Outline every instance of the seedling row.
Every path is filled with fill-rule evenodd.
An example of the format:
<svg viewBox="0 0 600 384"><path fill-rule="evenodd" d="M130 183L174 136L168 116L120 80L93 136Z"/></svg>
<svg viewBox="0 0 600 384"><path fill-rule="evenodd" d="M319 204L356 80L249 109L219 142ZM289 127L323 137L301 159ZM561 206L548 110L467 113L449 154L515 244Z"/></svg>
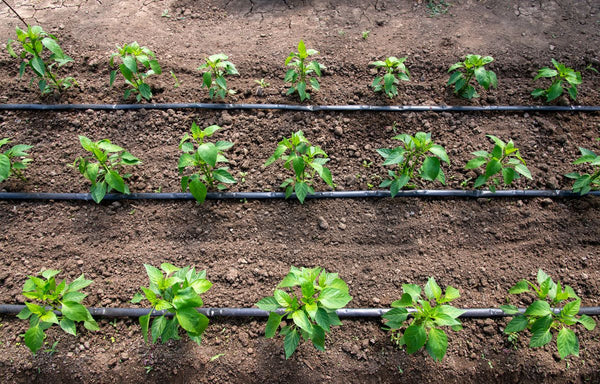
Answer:
<svg viewBox="0 0 600 384"><path fill-rule="evenodd" d="M194 121L190 131L181 138L178 146L182 153L176 166L181 177L181 191L189 190L198 203L203 203L209 191L221 191L238 182L227 165L226 151L233 147L233 143L228 141L211 142L210 138L222 127L212 125L202 129ZM450 165L450 159L444 147L434 143L430 133L418 132L414 135L400 134L392 138L401 144L394 148L383 148L375 150L383 160L381 165L391 168L378 187L389 188L392 197L396 196L401 189L417 189L417 182L438 182L445 186L447 177L443 169L443 164ZM320 179L333 190L335 185L332 173L326 165L329 160L327 153L320 146L313 146L301 130L284 137L276 146L273 155L264 162L263 169L281 160L284 170L291 175L280 184L287 198L294 194L302 204L307 196L315 193L314 184ZM125 194L131 193L125 180L133 175L124 171L141 164L141 160L122 147L105 138L95 142L85 136L79 136L80 145L91 155L77 157L71 166L91 183L90 193L95 202L100 203L106 194L114 191ZM532 176L521 153L512 140L506 142L495 136L488 134L492 147L472 152L473 158L464 165L465 170L475 170L480 174L473 180L468 179L461 183L461 187L488 188L493 192L502 187L510 185L521 176L532 180ZM22 144L12 145L8 137L0 140L0 148L6 146L7 150L0 154L0 182L12 177L26 181L24 172L32 160L28 155L33 146ZM583 195L600 187L600 157L591 150L579 147L581 155L573 164L589 164L591 171L582 173L572 172L564 176L574 180L572 191Z"/></svg>
<svg viewBox="0 0 600 384"><path fill-rule="evenodd" d="M19 78L23 77L28 70L32 72L31 84L35 83L42 94L61 93L79 84L73 76L60 77L57 70L74 61L60 47L57 37L47 33L39 26L28 26L27 30L16 28L17 39L8 41L7 46L8 54L19 60ZM134 42L130 44L117 45L117 51L110 54L108 64L111 69L108 81L110 86L114 84L120 72L127 87L123 96L125 100L134 95L137 101L153 99L152 88L148 81L151 76L161 75L163 71L154 52L150 49ZM462 98L471 99L480 97L476 87L480 87L485 90L498 87L498 79L495 72L484 67L494 61L493 57L468 54L463 59L449 67L447 86L452 87L453 93ZM296 51L292 51L283 63L286 69L284 81L290 85L286 95L298 94L301 102L310 99L311 92L322 89L318 79L327 67L312 58L319 54L317 50L307 47L301 39ZM533 80L548 79L550 83L534 89L530 94L535 98L544 98L547 103L555 101L565 93L573 100L577 99L579 85L583 82L581 72L552 59L552 66L540 68ZM220 98L225 100L228 95L234 95L236 91L228 87L226 77L240 74L235 65L226 54L219 53L205 58L203 63L196 69L202 73L201 86L207 88L210 99ZM407 64L407 57L399 58L393 56L369 63L379 72L370 85L374 92L382 92L391 99L399 95L399 88L401 81L410 81L410 74ZM175 89L182 86L175 73L170 71ZM269 83L263 79L254 81L263 89L269 87ZM589 67L589 69L597 72L595 68Z"/></svg>

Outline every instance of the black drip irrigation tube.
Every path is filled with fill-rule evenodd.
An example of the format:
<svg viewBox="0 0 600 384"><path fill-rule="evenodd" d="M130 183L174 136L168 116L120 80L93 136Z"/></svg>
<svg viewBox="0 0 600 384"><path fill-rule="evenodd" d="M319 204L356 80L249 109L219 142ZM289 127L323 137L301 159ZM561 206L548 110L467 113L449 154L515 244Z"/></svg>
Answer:
<svg viewBox="0 0 600 384"><path fill-rule="evenodd" d="M267 318L270 312L255 308L198 308L197 311L209 317L227 317L244 318L248 317ZM135 318L147 315L152 310L147 308L88 308L91 315L97 317L115 318L118 317L128 317ZM345 308L336 311L340 318L378 318L391 309L388 308ZM501 309L495 308L469 308L459 317L464 318L500 318L514 316L504 313ZM0 304L0 315L16 315L26 306L22 305ZM578 314L580 315L585 314L589 316L600 316L600 307L581 307ZM152 316L162 316L160 315L173 316L167 311L152 311ZM561 308L553 308L554 313L559 313ZM284 313L284 308L277 311L280 315ZM526 308L520 308L519 312L524 313ZM409 312L414 312L414 310L409 309Z"/></svg>
<svg viewBox="0 0 600 384"><path fill-rule="evenodd" d="M332 112L350 112L354 111L377 112L498 112L600 112L600 106L464 106L426 105L396 105L388 106L366 105L300 105L278 104L229 104L207 103L149 103L147 104L0 104L0 111L4 110L37 111L58 111L91 110L99 111L132 110L202 109L213 110L251 110L255 109L315 112L327 111Z"/></svg>
<svg viewBox="0 0 600 384"><path fill-rule="evenodd" d="M503 190L494 192L479 190L404 190L398 192L397 197L474 198L573 198L582 197L578 193L562 190ZM68 200L93 201L90 193L39 193L17 192L0 192L0 200ZM191 193L133 193L129 194L106 194L103 201L142 200L195 200ZM249 199L265 200L276 199L285 199L285 192L219 192L217 193L208 193L206 199L214 200ZM307 195L306 199L347 198L383 198L391 196L389 191L341 191L319 192ZM591 191L586 195L600 196L600 191ZM295 198L295 194L292 194L291 198Z"/></svg>

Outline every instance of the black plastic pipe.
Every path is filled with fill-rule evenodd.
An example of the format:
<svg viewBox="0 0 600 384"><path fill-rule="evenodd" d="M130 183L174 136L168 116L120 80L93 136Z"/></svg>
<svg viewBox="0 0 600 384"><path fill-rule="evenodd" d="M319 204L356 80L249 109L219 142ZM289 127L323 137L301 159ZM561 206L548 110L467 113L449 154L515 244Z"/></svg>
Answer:
<svg viewBox="0 0 600 384"><path fill-rule="evenodd" d="M464 198L576 198L581 196L571 191L561 190L502 190L494 192L481 190L404 190L397 193L396 197L441 197ZM0 200L73 200L94 201L89 193L39 193L17 192L0 192ZM129 194L106 194L103 201L139 200L195 200L190 193L133 193ZM208 193L206 198L213 200L242 199L285 199L285 192L218 192L216 193ZM341 191L317 192L306 197L308 199L337 198L382 198L391 196L389 191L376 190L378 191ZM591 191L587 195L600 196L600 191ZM295 194L292 194L291 198L295 198Z"/></svg>
<svg viewBox="0 0 600 384"><path fill-rule="evenodd" d="M195 103L150 103L146 104L0 104L0 110L49 111L96 110L108 111L117 110L136 110L197 109L220 110L250 110L255 109L318 112L322 111L341 112L359 111L376 112L480 112L484 111L511 112L600 112L600 106L479 106L409 105L405 106L399 105L386 106L368 105L300 105L278 104L243 104Z"/></svg>
<svg viewBox="0 0 600 384"><path fill-rule="evenodd" d="M209 317L256 317L265 318L269 316L269 312L256 308L198 308L199 312ZM118 317L138 317L143 316L149 313L151 309L145 308L89 308L90 314L97 317L107 317L111 318ZM378 318L391 309L387 308L345 308L336 311L340 318ZM514 316L504 313L501 309L495 308L469 308L459 317L464 318L497 318ZM0 304L0 314L5 315L17 315L25 306L23 305ZM585 314L591 316L600 316L600 307L580 307L579 315ZM165 311L154 311L151 316L173 315ZM561 308L556 308L552 310L557 314ZM522 314L526 308L520 308L519 310ZM278 312L282 315L284 310L280 309Z"/></svg>

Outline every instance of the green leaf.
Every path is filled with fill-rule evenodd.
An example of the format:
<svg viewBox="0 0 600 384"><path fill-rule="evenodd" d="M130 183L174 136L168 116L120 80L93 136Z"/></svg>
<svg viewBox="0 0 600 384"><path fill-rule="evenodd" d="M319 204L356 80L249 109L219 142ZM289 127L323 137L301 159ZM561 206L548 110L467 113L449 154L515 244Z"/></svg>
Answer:
<svg viewBox="0 0 600 384"><path fill-rule="evenodd" d="M424 346L427 340L427 334L424 327L425 326L412 324L408 327L407 327L403 335L403 337L407 347L407 353L411 354L414 353Z"/></svg>
<svg viewBox="0 0 600 384"><path fill-rule="evenodd" d="M192 195L198 203L202 204L205 200L207 193L207 188L203 182L199 179L192 179L189 184L189 188Z"/></svg>
<svg viewBox="0 0 600 384"><path fill-rule="evenodd" d="M342 308L350 302L352 298L348 293L338 289L332 288L326 288L321 291L319 298L320 303L327 308L332 309L337 309Z"/></svg>
<svg viewBox="0 0 600 384"><path fill-rule="evenodd" d="M148 315L140 316L139 319L140 325L142 329L142 332L144 339L145 342L148 342L148 333L150 318L150 313L146 314Z"/></svg>
<svg viewBox="0 0 600 384"><path fill-rule="evenodd" d="M563 89L560 81L559 81L555 83L548 89L547 96L547 102L549 102L557 98L562 95L563 91Z"/></svg>
<svg viewBox="0 0 600 384"><path fill-rule="evenodd" d="M430 356L436 361L442 361L443 357L445 356L448 344L447 336L444 331L438 328L431 328L429 331L426 349Z"/></svg>
<svg viewBox="0 0 600 384"><path fill-rule="evenodd" d="M296 182L294 186L294 190L296 194L296 196L300 202L302 205L304 201L309 192L310 187L304 182Z"/></svg>
<svg viewBox="0 0 600 384"><path fill-rule="evenodd" d="M63 318L60 322L59 324L60 326L65 332L74 336L76 336L76 327L75 322L67 318Z"/></svg>
<svg viewBox="0 0 600 384"><path fill-rule="evenodd" d="M508 334L522 331L527 328L529 321L527 317L523 315L518 315L514 317L513 317L504 330L504 333Z"/></svg>
<svg viewBox="0 0 600 384"><path fill-rule="evenodd" d="M256 305L259 308L263 310L273 312L277 310L277 309L281 307L277 301L273 296L269 297L266 297L260 300Z"/></svg>
<svg viewBox="0 0 600 384"><path fill-rule="evenodd" d="M450 164L450 162L445 150L442 146L438 145L432 145L431 149L430 147L430 152L431 152L441 159L443 161L449 164Z"/></svg>
<svg viewBox="0 0 600 384"><path fill-rule="evenodd" d="M524 314L527 315L539 317L540 316L545 316L550 314L551 312L550 306L548 302L540 300L536 300L538 301L533 302L526 310Z"/></svg>
<svg viewBox="0 0 600 384"><path fill-rule="evenodd" d="M63 301L62 304L61 311L64 316L74 321L86 321L90 315L87 309L82 305L80 303L68 301Z"/></svg>
<svg viewBox="0 0 600 384"><path fill-rule="evenodd" d="M321 351L325 351L325 333L323 329L317 326L313 328L313 332L310 338L312 340L313 344L317 350Z"/></svg>
<svg viewBox="0 0 600 384"><path fill-rule="evenodd" d="M215 167L217 160L218 150L213 143L204 143L198 147L197 152L201 159L211 166Z"/></svg>
<svg viewBox="0 0 600 384"><path fill-rule="evenodd" d="M107 184L112 188L118 191L119 192L124 193L126 192L124 180L122 178L116 171L112 170L106 174L105 179Z"/></svg>
<svg viewBox="0 0 600 384"><path fill-rule="evenodd" d="M500 308L503 312L510 315L519 313L519 311L517 307L513 305L501 305Z"/></svg>
<svg viewBox="0 0 600 384"><path fill-rule="evenodd" d="M502 170L502 165L498 160L494 158L489 161L486 167L485 174L486 177L488 178L496 174Z"/></svg>
<svg viewBox="0 0 600 384"><path fill-rule="evenodd" d="M208 325L209 322L207 317L200 314L195 308L189 307L181 309L176 310L176 317L179 323L183 329L191 333L198 335L202 334Z"/></svg>
<svg viewBox="0 0 600 384"><path fill-rule="evenodd" d="M144 264L147 274L152 285L158 286L164 281L163 274L158 268L148 264Z"/></svg>
<svg viewBox="0 0 600 384"><path fill-rule="evenodd" d="M296 89L297 89L299 96L300 94L301 101L303 101L308 98L309 98L309 94L306 93L306 83L301 81L296 85Z"/></svg>
<svg viewBox="0 0 600 384"><path fill-rule="evenodd" d="M477 67L474 72L477 81L484 89L488 89L490 85L490 81L486 71L484 67Z"/></svg>
<svg viewBox="0 0 600 384"><path fill-rule="evenodd" d="M167 324L167 320L164 315L153 320L151 328L152 342L153 344L157 342L157 341L161 336Z"/></svg>
<svg viewBox="0 0 600 384"><path fill-rule="evenodd" d="M1 182L7 179L10 175L11 168L11 164L10 160L7 155L1 154L0 155L0 182Z"/></svg>
<svg viewBox="0 0 600 384"><path fill-rule="evenodd" d="M560 313L562 316L571 317L572 317L578 314L579 312L581 300L579 299L574 301L573 301L566 304L564 306Z"/></svg>
<svg viewBox="0 0 600 384"><path fill-rule="evenodd" d="M424 290L425 294L428 299L435 299L437 302L440 299L442 291L441 289L433 277L430 277L427 282L424 288Z"/></svg>
<svg viewBox="0 0 600 384"><path fill-rule="evenodd" d="M152 97L151 87L147 84L145 83L143 83L139 85L138 89L142 97L147 100L150 100Z"/></svg>
<svg viewBox="0 0 600 384"><path fill-rule="evenodd" d="M402 286L403 292L410 295L413 301L416 301L420 299L421 291L421 287L415 284L403 284Z"/></svg>
<svg viewBox="0 0 600 384"><path fill-rule="evenodd" d="M26 345L34 354L42 347L44 338L45 336L44 331L40 328L41 327L37 325L28 329L24 336L24 341Z"/></svg>
<svg viewBox="0 0 600 384"><path fill-rule="evenodd" d="M424 161L422 167L422 171L421 176L426 180L433 181L437 178L440 171L440 160L436 157L427 157Z"/></svg>
<svg viewBox="0 0 600 384"><path fill-rule="evenodd" d="M42 59L38 56L34 56L34 57L30 62L32 67L36 73L39 77L44 77L45 73L46 67Z"/></svg>
<svg viewBox="0 0 600 384"><path fill-rule="evenodd" d="M596 323L594 319L587 315L583 314L578 320L578 322L582 324L588 330L594 330Z"/></svg>
<svg viewBox="0 0 600 384"><path fill-rule="evenodd" d="M532 336L530 340L530 347L540 347L546 345L552 339L552 335L550 332L550 328L552 324L553 320L552 315L547 315L536 320L531 326Z"/></svg>
<svg viewBox="0 0 600 384"><path fill-rule="evenodd" d="M318 326L322 328L327 331L329 331L332 324L330 320L330 317L326 310L322 308L318 308L316 313L315 320Z"/></svg>
<svg viewBox="0 0 600 384"><path fill-rule="evenodd" d="M203 306L203 302L199 295L194 291L192 287L187 287L187 288L180 290L174 297L172 301L173 306L178 310L188 307L194 308Z"/></svg>
<svg viewBox="0 0 600 384"><path fill-rule="evenodd" d="M529 179L532 179L532 176L528 168L523 164L516 164L515 167L515 171L516 171L525 177Z"/></svg>
<svg viewBox="0 0 600 384"><path fill-rule="evenodd" d="M297 348L299 343L300 337L296 329L291 330L286 336L284 340L284 349L287 360L294 353Z"/></svg>
<svg viewBox="0 0 600 384"><path fill-rule="evenodd" d="M447 85L451 85L457 82L457 80L458 80L463 77L463 75L462 73L457 71L452 74L449 79Z"/></svg>
<svg viewBox="0 0 600 384"><path fill-rule="evenodd" d="M106 194L107 190L107 185L105 182L101 182L94 185L90 188L90 192L93 200L97 203L99 204L102 200Z"/></svg>
<svg viewBox="0 0 600 384"><path fill-rule="evenodd" d="M565 327L563 327L559 332L557 336L557 343L558 351L560 355L561 359L563 359L569 355L579 356L579 343L575 333L571 330Z"/></svg>
<svg viewBox="0 0 600 384"><path fill-rule="evenodd" d="M514 180L517 176L515 172L516 171L511 168L507 168L509 167L502 169L503 180L505 185L510 185Z"/></svg>
<svg viewBox="0 0 600 384"><path fill-rule="evenodd" d="M310 322L306 314L303 310L298 310L294 312L293 311L292 318L293 320L296 325L308 333L309 335L312 334L313 330L312 324Z"/></svg>
<svg viewBox="0 0 600 384"><path fill-rule="evenodd" d="M391 329L398 329L403 326L404 322L407 320L409 313L405 308L393 308L384 314L381 318L388 320L385 325ZM406 296L410 297L408 294L404 294L403 297Z"/></svg>
<svg viewBox="0 0 600 384"><path fill-rule="evenodd" d="M512 287L509 289L509 293L512 294L518 294L522 293L529 292L529 285L527 281L527 280L522 279L524 280L521 280Z"/></svg>
<svg viewBox="0 0 600 384"><path fill-rule="evenodd" d="M266 338L270 338L274 337L283 317L274 312L270 312L268 320L266 325L265 332L265 336Z"/></svg>

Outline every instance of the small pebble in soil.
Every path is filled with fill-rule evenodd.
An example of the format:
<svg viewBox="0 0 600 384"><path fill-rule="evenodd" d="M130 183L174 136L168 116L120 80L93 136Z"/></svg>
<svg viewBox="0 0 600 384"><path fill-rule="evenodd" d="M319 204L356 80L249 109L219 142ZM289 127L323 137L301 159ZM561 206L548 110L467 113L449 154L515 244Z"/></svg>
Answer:
<svg viewBox="0 0 600 384"><path fill-rule="evenodd" d="M323 230L327 230L329 227L329 225L327 221L321 216L318 217L318 222L319 228Z"/></svg>

